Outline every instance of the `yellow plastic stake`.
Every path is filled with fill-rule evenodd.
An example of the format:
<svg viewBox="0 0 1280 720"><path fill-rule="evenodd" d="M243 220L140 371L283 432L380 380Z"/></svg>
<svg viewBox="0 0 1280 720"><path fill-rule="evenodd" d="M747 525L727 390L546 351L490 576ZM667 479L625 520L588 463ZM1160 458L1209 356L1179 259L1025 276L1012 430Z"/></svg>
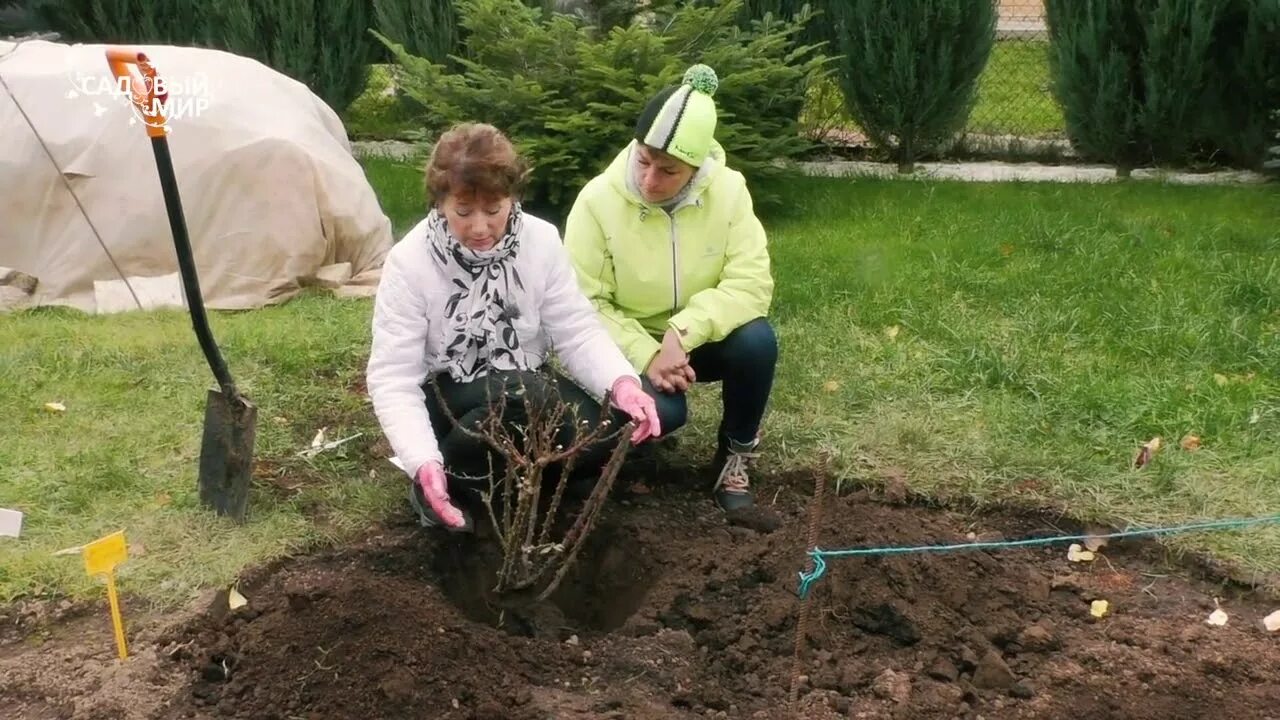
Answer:
<svg viewBox="0 0 1280 720"><path fill-rule="evenodd" d="M105 576L115 638L120 659L127 659L128 655L121 614L116 591L114 571L117 566L127 560L127 548L123 531L118 531L84 546L82 551L86 573L91 576Z"/></svg>

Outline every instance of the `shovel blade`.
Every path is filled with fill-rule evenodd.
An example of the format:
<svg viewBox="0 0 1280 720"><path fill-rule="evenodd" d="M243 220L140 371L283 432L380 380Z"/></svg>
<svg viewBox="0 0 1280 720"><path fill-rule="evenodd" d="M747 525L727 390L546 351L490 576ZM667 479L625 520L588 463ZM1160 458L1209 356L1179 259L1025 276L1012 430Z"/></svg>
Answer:
<svg viewBox="0 0 1280 720"><path fill-rule="evenodd" d="M238 403L218 390L210 390L207 397L198 478L200 498L203 504L212 509L219 515L229 517L239 524L245 519L252 476L256 430L257 408L246 399Z"/></svg>

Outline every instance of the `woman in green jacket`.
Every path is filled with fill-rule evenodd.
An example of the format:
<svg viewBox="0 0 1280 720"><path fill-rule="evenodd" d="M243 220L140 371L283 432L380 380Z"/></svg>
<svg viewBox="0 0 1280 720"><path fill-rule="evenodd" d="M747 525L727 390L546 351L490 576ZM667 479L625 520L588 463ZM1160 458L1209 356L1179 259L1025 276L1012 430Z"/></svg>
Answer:
<svg viewBox="0 0 1280 720"><path fill-rule="evenodd" d="M697 64L687 71L681 84L658 93L647 104L637 122L634 138L602 174L592 179L581 192L568 216L565 239L580 285L600 313L610 333L641 376L645 390L655 397L662 431L667 434L685 424L687 417L686 391L694 381L722 381L723 409L713 467L720 470L712 493L721 507L727 510L752 504L747 463L757 455L760 426L772 387L778 351L775 333L767 320L773 289L766 239L742 175L726 166L724 149L713 139L717 117L713 96L719 82L712 68Z"/></svg>

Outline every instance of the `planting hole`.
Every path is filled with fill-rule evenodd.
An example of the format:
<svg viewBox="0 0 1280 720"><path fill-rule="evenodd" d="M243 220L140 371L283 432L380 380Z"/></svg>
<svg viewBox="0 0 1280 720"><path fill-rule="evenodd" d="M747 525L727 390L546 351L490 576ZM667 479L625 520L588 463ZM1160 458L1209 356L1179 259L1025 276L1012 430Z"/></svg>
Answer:
<svg viewBox="0 0 1280 720"><path fill-rule="evenodd" d="M575 633L608 633L621 627L642 605L647 591L659 574L658 569L647 559L643 545L632 533L604 524L593 531L564 580L547 601L539 603L531 592L498 593L493 591L502 557L496 541L462 538L441 548L437 554L434 569L448 598L471 620L501 628L513 634L564 639Z"/></svg>

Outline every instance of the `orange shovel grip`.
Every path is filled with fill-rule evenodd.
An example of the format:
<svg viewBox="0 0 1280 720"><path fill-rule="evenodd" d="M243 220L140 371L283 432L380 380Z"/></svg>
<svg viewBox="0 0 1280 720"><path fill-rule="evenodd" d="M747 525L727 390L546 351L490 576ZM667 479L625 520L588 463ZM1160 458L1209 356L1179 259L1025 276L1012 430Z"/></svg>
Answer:
<svg viewBox="0 0 1280 720"><path fill-rule="evenodd" d="M108 47L105 52L107 62L118 83L123 78L128 78L132 101L142 115L147 133L151 137L165 137L165 119L162 108L168 99L168 92L160 93L156 91L158 86L156 70L143 51L126 47Z"/></svg>

